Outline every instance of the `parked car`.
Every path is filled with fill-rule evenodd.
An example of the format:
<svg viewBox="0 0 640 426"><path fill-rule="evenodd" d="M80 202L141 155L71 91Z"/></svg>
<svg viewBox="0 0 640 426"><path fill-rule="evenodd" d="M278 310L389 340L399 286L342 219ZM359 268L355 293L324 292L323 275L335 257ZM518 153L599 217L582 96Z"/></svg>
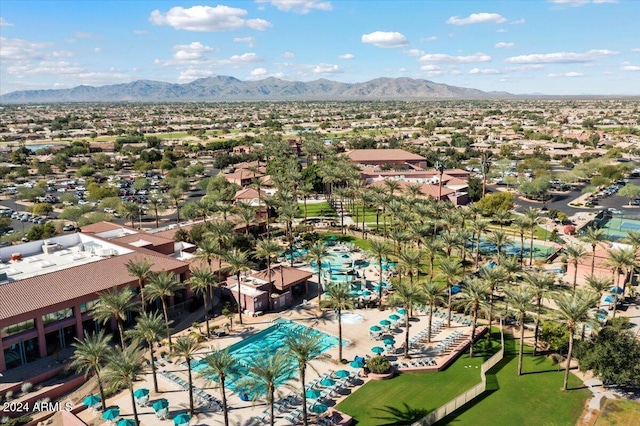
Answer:
<svg viewBox="0 0 640 426"><path fill-rule="evenodd" d="M75 230L75 226L71 224L68 224L62 227L63 231L73 231Z"/></svg>

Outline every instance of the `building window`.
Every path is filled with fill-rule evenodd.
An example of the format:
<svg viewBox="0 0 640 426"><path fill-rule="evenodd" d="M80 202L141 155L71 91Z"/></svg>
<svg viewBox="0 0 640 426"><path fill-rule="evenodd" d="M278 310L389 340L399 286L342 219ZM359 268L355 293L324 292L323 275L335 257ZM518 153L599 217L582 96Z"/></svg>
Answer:
<svg viewBox="0 0 640 426"><path fill-rule="evenodd" d="M0 338L3 338L29 330L35 328L35 321L33 319L25 321L0 329Z"/></svg>
<svg viewBox="0 0 640 426"><path fill-rule="evenodd" d="M80 311L81 313L85 313L89 311L98 303L99 299L95 299L97 300L88 301L90 302L80 304Z"/></svg>
<svg viewBox="0 0 640 426"><path fill-rule="evenodd" d="M45 325L53 322L63 320L67 318L74 317L72 308L67 308L43 316L43 322Z"/></svg>

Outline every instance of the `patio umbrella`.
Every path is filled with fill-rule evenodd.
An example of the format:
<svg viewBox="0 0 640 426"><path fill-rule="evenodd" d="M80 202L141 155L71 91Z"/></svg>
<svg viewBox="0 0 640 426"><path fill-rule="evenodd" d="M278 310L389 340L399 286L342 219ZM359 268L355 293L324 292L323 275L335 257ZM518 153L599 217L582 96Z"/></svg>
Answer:
<svg viewBox="0 0 640 426"><path fill-rule="evenodd" d="M377 346L372 348L372 352L379 355L380 353L381 355L384 351L384 348Z"/></svg>
<svg viewBox="0 0 640 426"><path fill-rule="evenodd" d="M350 373L346 370L339 370L335 372L335 376L338 378L345 378L350 376Z"/></svg>
<svg viewBox="0 0 640 426"><path fill-rule="evenodd" d="M355 360L351 362L350 365L353 368L364 368L364 362L360 360Z"/></svg>
<svg viewBox="0 0 640 426"><path fill-rule="evenodd" d="M393 314L389 316L389 319L395 321L399 320L401 317L399 315Z"/></svg>
<svg viewBox="0 0 640 426"><path fill-rule="evenodd" d="M160 410L168 408L169 404L167 399L162 398L157 400L152 403L152 408L156 411L160 411Z"/></svg>
<svg viewBox="0 0 640 426"><path fill-rule="evenodd" d="M185 413L181 413L183 414L179 414L172 420L174 421L174 425L178 426L183 425L188 425L190 421L190 416Z"/></svg>
<svg viewBox="0 0 640 426"><path fill-rule="evenodd" d="M141 388L134 391L134 397L139 399L142 398L149 396L149 389L143 388Z"/></svg>
<svg viewBox="0 0 640 426"><path fill-rule="evenodd" d="M460 292L460 287L458 286L452 286L451 289L451 294L456 294Z"/></svg>
<svg viewBox="0 0 640 426"><path fill-rule="evenodd" d="M380 323L381 325L386 326L390 326L391 324L392 323L388 320L381 320Z"/></svg>
<svg viewBox="0 0 640 426"><path fill-rule="evenodd" d="M124 418L126 419L121 419L117 422L117 426L137 426L135 421L132 419Z"/></svg>
<svg viewBox="0 0 640 426"><path fill-rule="evenodd" d="M354 290L350 291L348 292L350 293L348 293L350 297L356 297L360 296L360 291Z"/></svg>
<svg viewBox="0 0 640 426"><path fill-rule="evenodd" d="M102 416L104 420L112 421L119 417L120 416L120 412L118 407L111 407L113 408L108 408L103 414Z"/></svg>
<svg viewBox="0 0 640 426"><path fill-rule="evenodd" d="M610 294L603 300L607 303L614 303L616 300L616 296L612 294Z"/></svg>
<svg viewBox="0 0 640 426"><path fill-rule="evenodd" d="M622 294L624 290L623 289L623 288L616 286L615 286L611 288L610 292L616 294Z"/></svg>
<svg viewBox="0 0 640 426"><path fill-rule="evenodd" d="M320 398L321 392L316 389L308 389L305 394L307 398L314 399Z"/></svg>
<svg viewBox="0 0 640 426"><path fill-rule="evenodd" d="M389 337L384 339L383 342L386 345L393 345L395 344L395 340L394 339Z"/></svg>
<svg viewBox="0 0 640 426"><path fill-rule="evenodd" d="M328 406L324 404L314 404L311 408L312 413L321 414L325 413L328 409Z"/></svg>
<svg viewBox="0 0 640 426"><path fill-rule="evenodd" d="M361 295L365 297L371 296L372 295L371 291L365 290L361 292Z"/></svg>
<svg viewBox="0 0 640 426"><path fill-rule="evenodd" d="M376 325L370 327L370 331L375 332L380 332L382 330L381 327L380 327Z"/></svg>
<svg viewBox="0 0 640 426"><path fill-rule="evenodd" d="M99 395L93 394L84 398L83 403L85 405L89 407L91 407L100 403L101 399Z"/></svg>
<svg viewBox="0 0 640 426"><path fill-rule="evenodd" d="M321 385L325 387L329 387L334 386L336 382L332 379L327 377L323 379L322 379L320 383Z"/></svg>

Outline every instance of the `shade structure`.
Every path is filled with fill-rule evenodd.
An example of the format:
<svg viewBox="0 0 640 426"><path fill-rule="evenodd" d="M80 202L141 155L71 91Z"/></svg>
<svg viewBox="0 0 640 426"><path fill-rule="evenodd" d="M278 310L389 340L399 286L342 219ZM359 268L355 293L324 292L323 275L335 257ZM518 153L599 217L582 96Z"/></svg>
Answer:
<svg viewBox="0 0 640 426"><path fill-rule="evenodd" d="M360 360L355 360L349 363L352 368L364 368L364 362Z"/></svg>
<svg viewBox="0 0 640 426"><path fill-rule="evenodd" d="M370 327L370 331L374 332L378 332L382 330L380 326L375 325Z"/></svg>
<svg viewBox="0 0 640 426"><path fill-rule="evenodd" d="M314 413L319 414L325 413L328 409L328 406L324 404L315 404L311 407L311 411Z"/></svg>
<svg viewBox="0 0 640 426"><path fill-rule="evenodd" d="M104 420L112 421L119 417L120 416L120 412L118 407L113 407L106 410L105 410L102 416Z"/></svg>
<svg viewBox="0 0 640 426"><path fill-rule="evenodd" d="M85 405L89 407L92 407L101 403L101 399L99 395L95 394L93 394L84 398L83 403Z"/></svg>
<svg viewBox="0 0 640 426"><path fill-rule="evenodd" d="M616 300L616 296L612 294L610 294L603 300L607 303L614 303Z"/></svg>
<svg viewBox="0 0 640 426"><path fill-rule="evenodd" d="M320 397L321 393L319 390L315 389L308 389L305 393L306 397L312 399L316 399Z"/></svg>
<svg viewBox="0 0 640 426"><path fill-rule="evenodd" d="M346 370L337 370L334 375L338 378L345 378L350 376L350 373Z"/></svg>
<svg viewBox="0 0 640 426"><path fill-rule="evenodd" d="M169 404L168 400L163 398L157 400L152 403L152 408L156 411L160 411L160 410L168 408Z"/></svg>
<svg viewBox="0 0 640 426"><path fill-rule="evenodd" d="M123 419L121 419L117 422L117 426L137 426L135 420L127 418Z"/></svg>
<svg viewBox="0 0 640 426"><path fill-rule="evenodd" d="M395 343L395 339L388 337L383 340L383 343L386 345L394 345Z"/></svg>
<svg viewBox="0 0 640 426"><path fill-rule="evenodd" d="M397 314L404 315L406 314L406 310L404 309L399 309L397 312L399 313Z"/></svg>
<svg viewBox="0 0 640 426"><path fill-rule="evenodd" d="M189 415L185 413L180 413L182 414L179 414L173 419L174 425L178 426L181 425L188 425L190 421L190 417Z"/></svg>
<svg viewBox="0 0 640 426"><path fill-rule="evenodd" d="M459 286L455 286L455 285L451 287L451 294L456 294L460 292L461 291Z"/></svg>
<svg viewBox="0 0 640 426"><path fill-rule="evenodd" d="M134 397L139 399L145 397L149 396L149 389L145 388L141 388L134 391Z"/></svg>
<svg viewBox="0 0 640 426"><path fill-rule="evenodd" d="M329 387L334 386L336 382L332 379L327 377L321 380L320 384L325 387Z"/></svg>
<svg viewBox="0 0 640 426"><path fill-rule="evenodd" d="M615 286L610 289L611 294L612 293L617 294L619 295L623 293L623 288L616 286Z"/></svg>
<svg viewBox="0 0 640 426"><path fill-rule="evenodd" d="M392 323L388 320L381 320L380 323L381 325L386 326L390 326L391 324Z"/></svg>
<svg viewBox="0 0 640 426"><path fill-rule="evenodd" d="M377 346L372 348L372 352L379 355L380 353L381 355L384 351L384 348Z"/></svg>
<svg viewBox="0 0 640 426"><path fill-rule="evenodd" d="M401 317L399 315L393 314L389 316L389 319L395 321L399 320Z"/></svg>

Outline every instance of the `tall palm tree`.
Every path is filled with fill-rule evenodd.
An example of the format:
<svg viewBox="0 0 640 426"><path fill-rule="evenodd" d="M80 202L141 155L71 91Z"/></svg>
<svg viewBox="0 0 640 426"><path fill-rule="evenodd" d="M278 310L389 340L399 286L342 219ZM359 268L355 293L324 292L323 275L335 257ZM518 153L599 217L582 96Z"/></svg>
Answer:
<svg viewBox="0 0 640 426"><path fill-rule="evenodd" d="M487 268L482 269L480 274L480 278L484 280L487 284L489 289L489 330L491 330L492 323L493 317L494 297L495 289L498 284L507 281L507 274L505 269L501 266L497 266L491 269ZM491 333L488 333L489 339L490 339Z"/></svg>
<svg viewBox="0 0 640 426"><path fill-rule="evenodd" d="M256 245L255 256L259 259L265 260L267 265L268 283L269 281L268 292L269 304L268 309L271 310L272 271L271 266L273 261L280 255L282 251L282 247L278 243L278 242L272 239L267 239L263 240L259 240Z"/></svg>
<svg viewBox="0 0 640 426"><path fill-rule="evenodd" d="M370 246L369 250L376 259L378 264L379 273L378 290L378 306L381 311L382 309L382 305L383 263L382 263L384 259L388 259L393 253L393 247L388 243L382 240L371 239Z"/></svg>
<svg viewBox="0 0 640 426"><path fill-rule="evenodd" d="M130 393L132 406L136 425L140 424L134 395L133 384L144 372L144 364L142 352L136 345L131 345L125 348L116 348L109 353L107 360L107 368L104 375L106 381L120 386L125 385Z"/></svg>
<svg viewBox="0 0 640 426"><path fill-rule="evenodd" d="M490 233L487 238L488 241L496 245L497 253L497 258L500 259L502 254L502 250L505 245L509 243L509 238L505 232L500 230L497 230Z"/></svg>
<svg viewBox="0 0 640 426"><path fill-rule="evenodd" d="M591 245L592 249L591 270L591 275L595 274L594 273L595 263L596 249L597 245L607 240L607 238L605 230L593 227L587 227L583 236L581 240Z"/></svg>
<svg viewBox="0 0 640 426"><path fill-rule="evenodd" d="M208 304L211 288L216 282L215 276L211 270L206 268L194 268L191 272L191 276L187 282L191 291L203 297L204 309L204 316L206 327L206 333L208 337L210 335L209 318L209 304Z"/></svg>
<svg viewBox="0 0 640 426"><path fill-rule="evenodd" d="M293 266L294 259L293 254L293 222L295 219L298 209L298 204L294 201L287 201L280 205L278 212L279 214L278 219L280 222L285 224L285 232L288 243L288 251L292 254L291 259L291 266Z"/></svg>
<svg viewBox="0 0 640 426"><path fill-rule="evenodd" d="M442 182L444 171L447 169L448 159L446 156L444 156L437 159L434 164L434 169L438 171L439 175L439 181L438 202L442 202L442 190L443 182Z"/></svg>
<svg viewBox="0 0 640 426"><path fill-rule="evenodd" d="M517 372L518 376L522 375L522 367L524 344L524 339L525 321L527 312L531 307L531 301L534 295L532 291L526 287L514 287L516 288L508 289L505 291L509 300L511 305L519 313L520 331L520 340L518 358L518 368Z"/></svg>
<svg viewBox="0 0 640 426"><path fill-rule="evenodd" d="M447 286L448 296L447 307L448 305L448 312L447 327L451 327L452 301L452 286L458 282L462 274L462 269L459 261L454 259L444 259L439 265L439 271L442 277L445 281Z"/></svg>
<svg viewBox="0 0 640 426"><path fill-rule="evenodd" d="M249 258L249 252L236 248L226 251L223 255L224 260L228 263L227 269L231 274L235 274L237 279L238 306L239 320L240 324L243 324L242 313L243 309L241 285L240 277L241 273L250 270L253 265Z"/></svg>
<svg viewBox="0 0 640 426"><path fill-rule="evenodd" d="M135 327L124 332L130 339L137 343L144 342L148 345L150 353L151 364L154 388L155 392L159 393L156 373L157 369L155 361L154 349L154 345L159 342L166 333L166 323L160 314L156 312L148 313L144 311L137 317Z"/></svg>
<svg viewBox="0 0 640 426"><path fill-rule="evenodd" d="M238 203L236 210L238 215L242 221L245 227L245 235L248 235L250 226L256 222L256 209L248 203Z"/></svg>
<svg viewBox="0 0 640 426"><path fill-rule="evenodd" d="M307 410L306 383L306 369L310 361L316 358L322 351L321 339L319 334L312 335L307 333L286 334L284 341L285 347L289 350L291 358L296 360L298 368L298 373L302 388L303 425L308 426Z"/></svg>
<svg viewBox="0 0 640 426"><path fill-rule="evenodd" d="M168 313L167 298L173 296L175 292L184 288L184 285L179 281L174 273L163 271L153 275L149 281L147 287L150 300L154 301L158 299L161 301L166 325L166 330L169 346L171 349L172 345L170 323Z"/></svg>
<svg viewBox="0 0 640 426"><path fill-rule="evenodd" d="M530 231L530 242L529 265L533 265L533 244L535 232L536 223L540 216L541 210L534 208L530 207L525 210L524 215L525 220L528 227Z"/></svg>
<svg viewBox="0 0 640 426"><path fill-rule="evenodd" d="M440 240L436 238L429 238L424 241L423 248L426 253L429 263L429 280L432 281L434 277L435 261L436 256L440 253L442 248L442 244Z"/></svg>
<svg viewBox="0 0 640 426"><path fill-rule="evenodd" d="M429 306L429 310L428 325L427 329L430 331L431 330L433 312L436 306L444 301L444 292L442 287L438 284L432 282L432 281L428 281L422 285L422 291L425 304ZM429 332L427 335L427 340L429 344L431 341L431 333Z"/></svg>
<svg viewBox="0 0 640 426"><path fill-rule="evenodd" d="M524 235L528 228L528 224L526 218L520 216L516 218L515 223L516 227L517 227L520 239L520 247L519 256L520 266L523 267L524 251Z"/></svg>
<svg viewBox="0 0 640 426"><path fill-rule="evenodd" d="M226 395L225 384L227 375L236 371L237 365L237 361L230 353L228 347L224 350L217 350L210 354L204 359L205 363L205 367L200 372L201 376L209 380L210 377L217 377L217 382L220 387L222 402L222 406L225 426L229 426L228 409Z"/></svg>
<svg viewBox="0 0 640 426"><path fill-rule="evenodd" d="M478 317L479 312L484 312L488 311L488 305L487 301L488 297L488 287L485 282L477 278L469 279L462 288L460 296L456 302L458 306L462 307L466 313L470 313L472 317L471 341L470 350L470 357L473 357L473 343L475 339L475 333L477 325Z"/></svg>
<svg viewBox="0 0 640 426"><path fill-rule="evenodd" d="M175 355L180 359L184 359L187 366L189 386L189 411L192 417L194 414L193 390L192 369L191 361L196 352L202 347L197 340L193 336L182 335L176 339L176 342L173 348Z"/></svg>
<svg viewBox="0 0 640 426"><path fill-rule="evenodd" d="M93 313L94 319L103 324L105 324L113 318L116 320L122 347L126 347L124 336L124 319L126 319L129 311L134 311L139 309L139 303L132 300L134 293L130 288L125 288L120 291L114 288L113 290L99 294L98 302L93 308Z"/></svg>
<svg viewBox="0 0 640 426"><path fill-rule="evenodd" d="M138 278L138 285L140 292L141 301L142 305L142 309L144 312L146 301L144 295L144 286L146 281L150 278L153 273L152 270L153 265L148 259L145 258L141 259L131 259L125 264L128 272L132 276Z"/></svg>
<svg viewBox="0 0 640 426"><path fill-rule="evenodd" d="M394 305L402 305L405 311L405 331L404 354L405 358L409 358L409 334L410 330L409 325L409 314L415 305L424 303L424 296L422 290L419 286L400 280L394 283L394 291L390 297L389 302Z"/></svg>
<svg viewBox="0 0 640 426"><path fill-rule="evenodd" d="M533 355L535 356L537 351L537 347L540 321L542 312L542 299L546 297L554 282L553 277L547 274L538 272L533 272L525 274L524 278L533 293L533 297L535 302L535 309L536 313L535 322L534 334Z"/></svg>
<svg viewBox="0 0 640 426"><path fill-rule="evenodd" d="M500 230L503 230L505 224L508 224L512 219L512 215L510 211L506 210L498 210L493 214L492 219L493 221L497 222L500 226Z"/></svg>
<svg viewBox="0 0 640 426"><path fill-rule="evenodd" d="M406 249L400 253L398 257L399 265L407 271L407 275L409 276L410 284L414 284L413 283L414 272L419 274L420 270L423 265L423 252L419 250L411 249Z"/></svg>
<svg viewBox="0 0 640 426"><path fill-rule="evenodd" d="M557 312L560 320L565 324L569 331L569 343L564 380L563 389L567 391L569 372L572 356L574 341L574 335L578 325L589 320L589 311L593 305L596 297L593 293L589 293L580 291L577 291L571 294L561 293L556 296L554 300L558 309Z"/></svg>
<svg viewBox="0 0 640 426"><path fill-rule="evenodd" d="M586 278L586 282L589 287L593 291L598 294L599 301L605 291L611 286L611 282L609 278L591 275Z"/></svg>
<svg viewBox="0 0 640 426"><path fill-rule="evenodd" d="M480 243L483 233L487 231L488 225L485 219L477 218L471 222L473 232L474 232L476 240L476 248L475 263L474 268L478 270L479 263L480 247Z"/></svg>
<svg viewBox="0 0 640 426"><path fill-rule="evenodd" d="M565 247L565 255L568 261L574 266L573 282L572 286L574 293L576 289L578 266L580 260L584 258L587 254L587 253L582 246L571 244Z"/></svg>
<svg viewBox="0 0 640 426"><path fill-rule="evenodd" d="M327 248L322 241L318 241L308 248L306 255L306 258L316 263L318 270L318 310L322 310L322 295L324 287L323 287L322 264L324 260L329 254Z"/></svg>
<svg viewBox="0 0 640 426"><path fill-rule="evenodd" d="M72 359L71 367L78 372L84 372L86 376L90 372L95 373L101 399L102 410L106 410L106 401L103 382L101 375L103 366L111 350L110 341L111 343L111 335L105 335L103 329L99 333L90 335L85 331L83 341L76 338L76 342L72 344L75 349Z"/></svg>
<svg viewBox="0 0 640 426"><path fill-rule="evenodd" d="M329 308L333 309L337 312L338 328L338 339L339 337L338 350L339 360L342 361L342 351L343 347L342 340L342 319L341 314L343 310L353 309L353 301L350 296L348 286L332 282L327 285L327 299L324 304Z"/></svg>
<svg viewBox="0 0 640 426"><path fill-rule="evenodd" d="M250 396L255 400L265 395L270 411L270 425L274 426L274 400L278 384L283 383L291 379L295 376L295 364L291 363L290 354L286 351L272 351L265 349L259 356L254 358L246 367L248 371L246 376L236 382L236 387L245 389Z"/></svg>
<svg viewBox="0 0 640 426"><path fill-rule="evenodd" d="M492 162L491 161L492 152L487 150L482 152L480 159L480 170L482 174L482 194L483 198L486 194L487 180L488 175L490 171Z"/></svg>

